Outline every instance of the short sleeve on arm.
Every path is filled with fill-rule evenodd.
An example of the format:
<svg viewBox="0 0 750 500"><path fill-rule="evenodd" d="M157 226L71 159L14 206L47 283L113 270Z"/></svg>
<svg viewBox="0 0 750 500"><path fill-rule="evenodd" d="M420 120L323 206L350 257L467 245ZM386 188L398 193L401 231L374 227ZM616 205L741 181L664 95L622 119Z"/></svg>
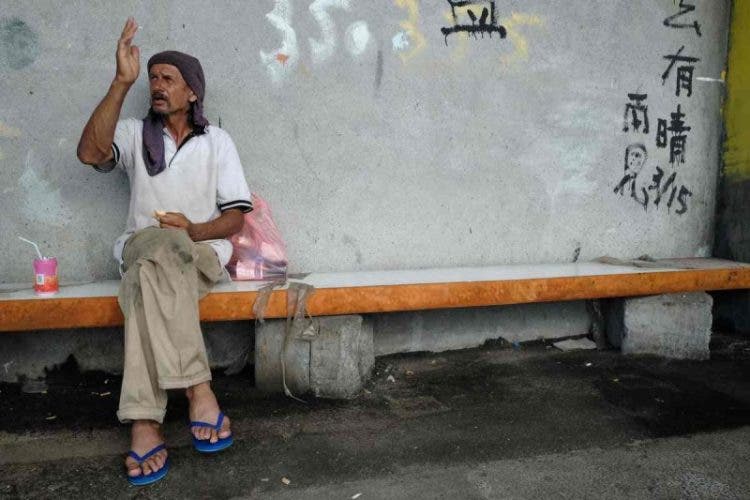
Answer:
<svg viewBox="0 0 750 500"><path fill-rule="evenodd" d="M231 209L238 209L245 213L252 211L251 195L236 148L231 138L225 132L220 142L218 156L217 205L221 212Z"/></svg>
<svg viewBox="0 0 750 500"><path fill-rule="evenodd" d="M131 118L118 121L116 127L112 146L113 160L106 164L93 167L97 170L103 172L108 172L118 167L126 171L133 168L134 162L135 146L138 120Z"/></svg>

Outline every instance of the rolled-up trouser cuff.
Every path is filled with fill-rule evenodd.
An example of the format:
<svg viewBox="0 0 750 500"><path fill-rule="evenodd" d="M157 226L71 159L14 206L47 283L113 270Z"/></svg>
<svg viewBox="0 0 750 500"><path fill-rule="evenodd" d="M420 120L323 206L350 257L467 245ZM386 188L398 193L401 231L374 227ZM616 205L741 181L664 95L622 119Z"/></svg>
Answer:
<svg viewBox="0 0 750 500"><path fill-rule="evenodd" d="M128 408L120 408L117 413L117 417L121 423L129 423L135 420L152 420L161 424L163 420L167 409L142 407L130 407Z"/></svg>
<svg viewBox="0 0 750 500"><path fill-rule="evenodd" d="M166 390L173 389L184 389L205 382L210 381L212 378L210 370L205 370L198 374L187 377L160 377L158 380L159 387Z"/></svg>

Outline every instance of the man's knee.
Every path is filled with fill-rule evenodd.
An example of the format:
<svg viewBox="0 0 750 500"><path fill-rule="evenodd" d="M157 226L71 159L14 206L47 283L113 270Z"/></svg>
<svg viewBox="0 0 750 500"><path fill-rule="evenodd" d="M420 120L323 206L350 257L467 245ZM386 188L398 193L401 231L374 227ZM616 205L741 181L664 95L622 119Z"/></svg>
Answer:
<svg viewBox="0 0 750 500"><path fill-rule="evenodd" d="M182 263L190 263L194 261L194 244L188 235L186 231L177 229L168 229L149 227L136 232L127 243L123 253L123 258L127 266L141 258L154 258L158 255L169 254L177 256Z"/></svg>
<svg viewBox="0 0 750 500"><path fill-rule="evenodd" d="M158 229L161 233L161 245L168 251L178 256L183 263L189 263L194 261L194 244L186 231L175 229Z"/></svg>

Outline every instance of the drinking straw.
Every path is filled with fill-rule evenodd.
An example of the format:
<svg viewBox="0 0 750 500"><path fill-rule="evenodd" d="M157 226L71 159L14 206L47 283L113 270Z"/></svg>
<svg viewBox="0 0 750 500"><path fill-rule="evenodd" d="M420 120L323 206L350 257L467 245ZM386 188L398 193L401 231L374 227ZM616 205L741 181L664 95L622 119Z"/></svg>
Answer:
<svg viewBox="0 0 750 500"><path fill-rule="evenodd" d="M18 238L21 240L34 246L35 250L38 255L40 260L44 260L44 258L41 253L37 244L25 238L19 236Z"/></svg>

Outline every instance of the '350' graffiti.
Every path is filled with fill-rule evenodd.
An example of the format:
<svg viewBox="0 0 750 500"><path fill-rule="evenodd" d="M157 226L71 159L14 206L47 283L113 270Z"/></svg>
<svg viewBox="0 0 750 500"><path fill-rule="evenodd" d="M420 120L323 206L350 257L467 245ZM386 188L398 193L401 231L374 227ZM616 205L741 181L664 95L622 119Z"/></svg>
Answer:
<svg viewBox="0 0 750 500"><path fill-rule="evenodd" d="M278 49L268 52L261 50L260 55L261 60L266 67L270 78L275 82L280 82L286 74L291 73L299 62L300 56L299 44L296 33L292 26L293 16L292 0L276 0L274 9L265 16L280 33L282 37L282 44ZM324 62L332 56L338 43L336 27L330 13L333 10L350 10L351 0L314 0L309 6L310 15L317 21L321 34L320 38L308 37L311 61L315 64ZM363 21L355 21L347 27L345 35L345 44L348 51L352 56L357 56L363 53L367 47L371 36L367 23Z"/></svg>

